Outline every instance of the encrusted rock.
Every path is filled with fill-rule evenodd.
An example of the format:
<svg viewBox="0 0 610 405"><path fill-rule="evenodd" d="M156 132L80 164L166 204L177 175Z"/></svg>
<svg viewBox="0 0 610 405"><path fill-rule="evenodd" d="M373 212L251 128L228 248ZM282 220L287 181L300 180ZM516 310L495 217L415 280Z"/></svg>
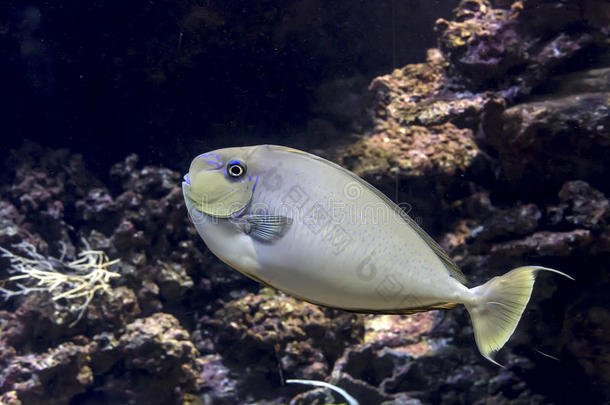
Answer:
<svg viewBox="0 0 610 405"><path fill-rule="evenodd" d="M9 243L17 243L19 238L17 236L20 230L18 225L23 221L23 216L19 214L15 206L8 201L2 200L0 203L0 233L1 237L0 244L5 245Z"/></svg>
<svg viewBox="0 0 610 405"><path fill-rule="evenodd" d="M280 372L286 378L323 379L330 369L329 362L340 356L346 346L359 340L363 334L361 316L350 314L338 314L330 310L324 310L314 305L285 296L269 289L260 294L251 294L227 303L215 313L213 318L203 320L205 326L211 330L214 346L226 360L225 364L238 374L239 390L244 393L262 375L275 382L276 389L280 382ZM259 386L257 390L262 390L264 386Z"/></svg>
<svg viewBox="0 0 610 405"><path fill-rule="evenodd" d="M325 405L331 403L338 403L330 390L322 388L318 389L310 390L300 394L291 399L289 405Z"/></svg>
<svg viewBox="0 0 610 405"><path fill-rule="evenodd" d="M569 256L575 251L582 251L592 243L593 239L590 230L578 229L577 230L566 232L537 232L523 239L494 244L491 249L491 253L501 255L522 257L523 255L536 256Z"/></svg>
<svg viewBox="0 0 610 405"><path fill-rule="evenodd" d="M100 188L92 188L87 194L84 199L79 200L75 203L75 207L82 221L87 222L98 227L107 228L113 225L113 223L117 221L117 215L118 207L112 197L106 189Z"/></svg>
<svg viewBox="0 0 610 405"><path fill-rule="evenodd" d="M566 205L564 213L566 222L577 227L583 227L591 229L598 229L606 224L610 216L610 201L606 198L604 194L592 187L584 181L571 181L564 184L559 193L559 200Z"/></svg>
<svg viewBox="0 0 610 405"><path fill-rule="evenodd" d="M485 99L483 95L466 92L460 92L454 93L448 86L446 74L448 62L440 51L436 49L429 49L425 63L413 64L395 70L389 74L375 78L370 85L369 89L374 97L373 109L375 120L375 127L377 131L384 129L384 122L390 120L403 126L414 125L421 125L426 126L443 124L449 121L465 124L474 121L481 110Z"/></svg>
<svg viewBox="0 0 610 405"><path fill-rule="evenodd" d="M534 204L529 204L508 209L497 209L479 226L472 230L470 237L476 238L478 242L493 240L499 237L505 238L526 235L536 230L538 226L538 221L542 215L538 207Z"/></svg>
<svg viewBox="0 0 610 405"><path fill-rule="evenodd" d="M141 312L138 301L134 291L124 286L120 286L112 289L112 293L108 297L104 297L104 299L96 300L95 305L90 305L87 310L86 317L87 326L96 332L103 330L118 330L124 325L133 321Z"/></svg>
<svg viewBox="0 0 610 405"><path fill-rule="evenodd" d="M180 183L181 176L176 172L162 167L158 167L148 166L137 170L138 156L134 154L127 156L124 162L118 163L113 166L110 171L111 178L120 181L121 188L125 190L131 190L139 194L149 195L153 198L158 198L167 194Z"/></svg>
<svg viewBox="0 0 610 405"><path fill-rule="evenodd" d="M214 318L207 321L217 332L215 336L216 345L224 351L239 341L240 351L227 354L239 361L249 361L255 359L261 364L260 354L266 352L265 358L273 363L275 359L275 345L279 343L283 353L289 355L295 350L299 351L299 346L285 346L291 342L304 341L322 347L326 356L338 357L347 343L357 341L362 332L362 321L360 316L353 314L336 315L334 320L320 307L289 297L266 288L262 294L249 294L239 299L229 302L215 313Z"/></svg>
<svg viewBox="0 0 610 405"><path fill-rule="evenodd" d="M503 8L493 8L489 0L462 0L454 12L454 18L450 21L439 19L435 25L439 35L440 48L450 61L449 71L452 76L459 76L460 82L475 90L492 87L505 91L504 94L510 97L517 95L527 95L550 74L553 68L576 56L592 44L604 45L603 24L592 30L586 19L586 10L591 8L591 2L515 1ZM578 27L581 29L567 30L568 26Z"/></svg>
<svg viewBox="0 0 610 405"><path fill-rule="evenodd" d="M607 331L607 326L610 321L610 313L608 309L610 302L608 295L598 291L594 291L589 294L583 294L578 301L573 303L566 315L565 325L562 332L561 340L562 344L571 357L584 371L590 380L593 389L599 393L602 397L610 395L610 337Z"/></svg>
<svg viewBox="0 0 610 405"><path fill-rule="evenodd" d="M5 405L22 405L22 402L18 399L17 392L15 391L4 392L0 397L0 404Z"/></svg>
<svg viewBox="0 0 610 405"><path fill-rule="evenodd" d="M221 355L217 354L213 354L202 357L201 361L202 367L200 389L204 400L204 404L209 403L232 404L240 402L240 393L237 388L238 383L233 372L229 368L223 364L223 359Z"/></svg>
<svg viewBox="0 0 610 405"><path fill-rule="evenodd" d="M454 12L454 18L451 22L440 18L436 23L436 28L439 33L439 43L442 51L452 62L452 68L473 82L474 87L478 87L492 79L502 78L510 68L522 62L521 41L515 29L514 13L501 9L494 9L488 0L462 0Z"/></svg>
<svg viewBox="0 0 610 405"><path fill-rule="evenodd" d="M158 313L146 318L136 320L126 326L125 332L118 341L127 357L126 368L136 370L144 370L152 374L168 376L177 373L174 377L179 379L180 383L193 383L197 374L196 349L190 341L188 332L181 327L179 321L171 315Z"/></svg>
<svg viewBox="0 0 610 405"><path fill-rule="evenodd" d="M15 356L9 365L3 369L0 375L0 391L15 391L19 400L27 404L68 404L72 397L83 392L94 383L92 371L88 365L91 348L86 338L82 337L78 343L70 342L62 344L39 355L21 356Z"/></svg>
<svg viewBox="0 0 610 405"><path fill-rule="evenodd" d="M422 337L430 333L440 320L437 312L432 311L410 315L388 315L366 316L364 322L365 332L364 343L370 343L374 348L392 347L399 351L408 353L414 357L418 357L430 349L430 345Z"/></svg>
<svg viewBox="0 0 610 405"><path fill-rule="evenodd" d="M451 179L466 171L478 155L478 149L474 141L473 133L468 129L459 129L452 124L448 123L442 125L427 127L416 126L389 128L348 148L343 158L344 162L349 163L353 171L359 175L368 176L380 175L390 177L396 172L402 177L417 177L429 175L445 179Z"/></svg>
<svg viewBox="0 0 610 405"><path fill-rule="evenodd" d="M91 339L81 335L38 354L19 355L14 351L2 350L3 355L0 359L3 366L0 372L0 391L15 391L19 401L29 404L69 404L78 393L83 393L96 384L107 399L122 403L179 404L185 394L195 390L199 383L201 367L197 350L189 340L189 335L171 315L159 313L147 318L137 320L127 325L124 332L97 334ZM7 343L4 339L0 339L0 348Z"/></svg>
<svg viewBox="0 0 610 405"><path fill-rule="evenodd" d="M591 179L608 171L608 160L603 158L610 153L610 93L602 92L561 97L553 97L519 104L504 110L500 107L488 106L484 128L486 139L499 153L504 170L504 175L512 182L522 184L527 179L526 187L538 187L541 183L554 184L565 178L578 178Z"/></svg>
<svg viewBox="0 0 610 405"><path fill-rule="evenodd" d="M604 230L600 235L596 243L592 248L592 253L605 253L610 252L610 226L607 226Z"/></svg>
<svg viewBox="0 0 610 405"><path fill-rule="evenodd" d="M369 177L381 176L393 180L396 176L409 178L424 176L433 176L448 180L467 170L479 153L471 130L457 127L453 122L465 123L477 117L482 108L484 100L480 95L465 94L448 97L444 94L444 71L446 64L442 56L436 50L430 50L428 56L428 61L422 64L410 65L374 80L370 88L376 100L373 106L374 126L372 133L347 149L340 158L343 164L358 174Z"/></svg>

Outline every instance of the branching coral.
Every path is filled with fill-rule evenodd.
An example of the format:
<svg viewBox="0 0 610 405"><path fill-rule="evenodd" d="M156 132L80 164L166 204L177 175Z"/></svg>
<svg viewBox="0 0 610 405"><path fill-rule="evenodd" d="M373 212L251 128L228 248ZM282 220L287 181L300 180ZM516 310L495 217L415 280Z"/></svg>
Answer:
<svg viewBox="0 0 610 405"><path fill-rule="evenodd" d="M86 250L80 252L77 260L66 262L63 253L60 258L46 257L37 252L34 246L26 242L21 242L13 247L26 252L28 257L18 255L4 248L0 247L1 256L6 258L10 261L9 272L13 275L1 281L0 293L4 295L5 299L37 292L46 292L50 294L52 299L61 310L78 313L77 318L70 324L71 328L81 319L89 304L97 293L106 294L111 294L110 285L111 279L120 277L120 273L112 272L109 268L120 260L110 260L103 251L91 250L87 242L83 240ZM10 289L5 286L13 284L17 289Z"/></svg>

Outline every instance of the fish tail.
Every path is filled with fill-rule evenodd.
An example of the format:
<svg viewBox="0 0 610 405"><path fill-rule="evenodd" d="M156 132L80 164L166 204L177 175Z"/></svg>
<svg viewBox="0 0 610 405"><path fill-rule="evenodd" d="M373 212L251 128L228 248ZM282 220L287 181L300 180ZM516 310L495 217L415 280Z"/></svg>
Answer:
<svg viewBox="0 0 610 405"><path fill-rule="evenodd" d="M475 299L465 305L472 319L476 343L481 354L496 365L502 366L493 359L492 355L503 347L513 333L530 299L537 271L548 271L557 273L573 280L570 276L560 271L548 268L535 266L527 266L513 269L504 275L492 278L487 282L470 290Z"/></svg>

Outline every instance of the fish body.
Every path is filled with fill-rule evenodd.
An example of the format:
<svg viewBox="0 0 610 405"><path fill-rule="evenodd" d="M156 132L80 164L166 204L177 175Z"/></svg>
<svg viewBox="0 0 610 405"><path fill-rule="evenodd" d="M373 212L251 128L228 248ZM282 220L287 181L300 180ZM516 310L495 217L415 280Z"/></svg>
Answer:
<svg viewBox="0 0 610 405"><path fill-rule="evenodd" d="M535 273L545 268L531 267L517 269L501 278L495 278L482 286L469 289L464 284L465 278L456 265L438 245L399 207L372 186L354 174L329 161L308 153L279 146L262 145L250 147L222 149L197 156L193 161L182 185L188 212L201 237L212 252L231 267L256 280L312 303L351 311L379 313L409 313L464 304L469 309L475 325L475 335L481 353L491 361L491 352L499 349L513 332L531 293ZM509 323L499 328L492 325L498 319L485 319L495 311ZM502 288L509 288L507 301L497 297ZM523 296L519 299L519 311L513 311L515 294ZM491 300L486 297L491 293L496 297Z"/></svg>

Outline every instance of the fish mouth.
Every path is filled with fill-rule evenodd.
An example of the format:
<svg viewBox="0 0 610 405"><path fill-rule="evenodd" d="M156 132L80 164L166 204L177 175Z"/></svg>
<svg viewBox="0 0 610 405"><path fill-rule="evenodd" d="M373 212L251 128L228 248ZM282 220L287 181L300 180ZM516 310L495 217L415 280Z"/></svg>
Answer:
<svg viewBox="0 0 610 405"><path fill-rule="evenodd" d="M186 207L187 211L192 222L195 224L199 223L206 214L201 211L197 208L197 202L193 199L191 195L192 189L190 179L187 173L183 178L182 187L183 194Z"/></svg>
<svg viewBox="0 0 610 405"><path fill-rule="evenodd" d="M192 186L189 175L185 174L183 178L182 186L183 194L185 201L187 204L187 210L189 206L190 205L194 207L196 206L196 202L192 196L191 194L192 192Z"/></svg>

